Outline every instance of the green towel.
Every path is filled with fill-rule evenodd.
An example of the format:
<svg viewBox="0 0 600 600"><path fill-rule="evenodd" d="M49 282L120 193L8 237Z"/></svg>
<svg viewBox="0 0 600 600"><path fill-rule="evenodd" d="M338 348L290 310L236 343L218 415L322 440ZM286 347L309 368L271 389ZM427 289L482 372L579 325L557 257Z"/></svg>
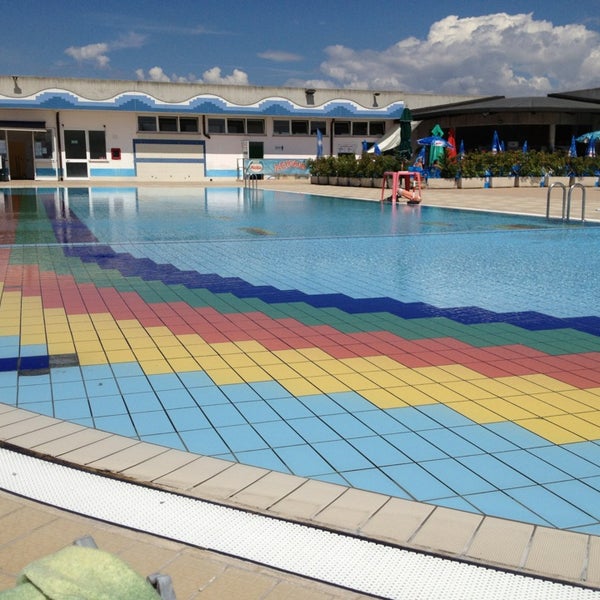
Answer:
<svg viewBox="0 0 600 600"><path fill-rule="evenodd" d="M38 560L25 567L20 575L15 588L0 593L0 600L118 600L122 599L143 600L157 600L159 596L156 590L143 578L131 569L121 560L109 553L94 548L75 546L69 546L53 554Z"/></svg>

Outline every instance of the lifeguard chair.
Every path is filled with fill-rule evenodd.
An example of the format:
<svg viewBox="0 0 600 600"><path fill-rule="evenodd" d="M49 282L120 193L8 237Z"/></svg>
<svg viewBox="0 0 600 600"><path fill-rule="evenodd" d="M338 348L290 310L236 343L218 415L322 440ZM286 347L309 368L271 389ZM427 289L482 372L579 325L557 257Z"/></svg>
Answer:
<svg viewBox="0 0 600 600"><path fill-rule="evenodd" d="M393 171L384 173L381 194L381 201L385 200L385 190L389 189L388 184L389 177L393 180L391 187L392 191L391 202L406 200L407 204L419 204L422 199L422 181L421 172L417 171Z"/></svg>

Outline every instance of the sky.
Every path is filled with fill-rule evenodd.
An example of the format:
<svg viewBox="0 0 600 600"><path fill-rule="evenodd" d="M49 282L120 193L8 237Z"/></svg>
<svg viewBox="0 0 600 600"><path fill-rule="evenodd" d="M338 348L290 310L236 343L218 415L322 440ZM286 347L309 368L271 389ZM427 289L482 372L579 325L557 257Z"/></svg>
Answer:
<svg viewBox="0 0 600 600"><path fill-rule="evenodd" d="M343 88L420 93L525 96L600 87L600 0L436 0L412 2L401 0L159 0L1 0L0 5L3 28L0 38L0 75L161 81L239 85Z"/></svg>

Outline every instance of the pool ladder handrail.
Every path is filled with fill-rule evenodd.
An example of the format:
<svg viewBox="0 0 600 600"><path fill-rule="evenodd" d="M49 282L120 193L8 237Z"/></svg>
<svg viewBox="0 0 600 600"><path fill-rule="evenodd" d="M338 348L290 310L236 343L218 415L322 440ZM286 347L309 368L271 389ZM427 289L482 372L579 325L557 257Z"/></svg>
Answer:
<svg viewBox="0 0 600 600"><path fill-rule="evenodd" d="M551 193L553 188L558 187L562 189L562 220L570 221L571 201L572 194L575 189L582 189L581 216L581 221L585 222L586 196L586 191L584 186L580 183L576 183L570 186L568 192L566 186L561 182L554 182L548 189L547 195L546 218L550 219L550 207Z"/></svg>
<svg viewBox="0 0 600 600"><path fill-rule="evenodd" d="M250 169L253 163L252 160L249 160L243 172L244 182L244 188L251 189L258 189L258 177L254 174L250 173Z"/></svg>

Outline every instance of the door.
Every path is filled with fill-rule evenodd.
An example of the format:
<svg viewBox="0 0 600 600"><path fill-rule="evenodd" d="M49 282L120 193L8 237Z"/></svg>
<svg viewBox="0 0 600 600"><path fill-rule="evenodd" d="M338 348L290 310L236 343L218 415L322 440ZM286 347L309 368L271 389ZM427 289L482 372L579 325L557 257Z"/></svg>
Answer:
<svg viewBox="0 0 600 600"><path fill-rule="evenodd" d="M33 150L32 135L31 131L8 131L8 145L9 171L11 180L34 180L34 167Z"/></svg>
<svg viewBox="0 0 600 600"><path fill-rule="evenodd" d="M88 173L87 152L86 133L84 130L64 130L64 140L66 171L66 178L88 178Z"/></svg>

